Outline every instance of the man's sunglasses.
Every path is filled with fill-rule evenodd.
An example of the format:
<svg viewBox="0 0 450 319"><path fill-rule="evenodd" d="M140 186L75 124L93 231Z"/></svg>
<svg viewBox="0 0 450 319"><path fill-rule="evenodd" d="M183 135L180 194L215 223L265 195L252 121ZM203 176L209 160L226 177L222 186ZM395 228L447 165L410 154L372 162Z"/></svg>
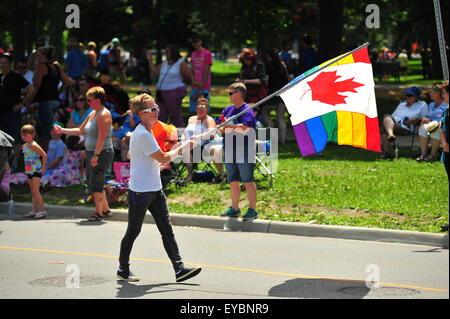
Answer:
<svg viewBox="0 0 450 319"><path fill-rule="evenodd" d="M159 107L156 103L154 107L153 107L142 110L143 112L147 113L151 113L155 112L159 110Z"/></svg>
<svg viewBox="0 0 450 319"><path fill-rule="evenodd" d="M228 96L230 96L240 91L234 91L232 92L227 93L230 95Z"/></svg>

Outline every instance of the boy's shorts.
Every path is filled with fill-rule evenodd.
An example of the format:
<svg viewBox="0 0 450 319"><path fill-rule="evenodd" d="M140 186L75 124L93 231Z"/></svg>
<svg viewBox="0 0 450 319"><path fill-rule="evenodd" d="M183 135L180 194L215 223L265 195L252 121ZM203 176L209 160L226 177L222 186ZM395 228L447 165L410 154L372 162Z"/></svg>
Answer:
<svg viewBox="0 0 450 319"><path fill-rule="evenodd" d="M243 183L254 182L254 175L255 163L225 163L227 178L228 182L239 182L239 181Z"/></svg>

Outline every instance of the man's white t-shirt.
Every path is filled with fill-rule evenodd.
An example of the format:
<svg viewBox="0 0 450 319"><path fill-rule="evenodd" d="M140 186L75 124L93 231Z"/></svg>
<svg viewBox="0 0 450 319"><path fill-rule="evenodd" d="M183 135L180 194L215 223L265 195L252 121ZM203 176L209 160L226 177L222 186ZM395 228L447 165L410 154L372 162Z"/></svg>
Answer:
<svg viewBox="0 0 450 319"><path fill-rule="evenodd" d="M130 174L129 189L135 192L143 192L158 191L162 189L162 185L160 175L160 166L159 162L152 158L150 155L156 152L160 149L153 134L146 129L142 124L139 124L132 133L129 146L130 158Z"/></svg>

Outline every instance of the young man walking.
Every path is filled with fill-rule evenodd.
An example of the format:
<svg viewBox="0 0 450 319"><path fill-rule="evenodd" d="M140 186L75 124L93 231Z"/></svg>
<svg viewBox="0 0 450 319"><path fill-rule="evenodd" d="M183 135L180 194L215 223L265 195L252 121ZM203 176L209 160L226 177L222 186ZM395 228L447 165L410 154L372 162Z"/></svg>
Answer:
<svg viewBox="0 0 450 319"><path fill-rule="evenodd" d="M129 208L128 217L128 227L125 235L121 242L119 262L121 266L117 272L117 279L124 281L139 281L139 278L130 272L129 259L133 244L141 230L146 211L150 211L162 236L163 244L175 272L176 282L181 282L200 274L201 268L196 267L190 268L184 266L170 222L168 208L160 177L160 163L168 163L183 151L192 149L196 143L191 140L167 153L161 151L152 132L152 127L158 120L159 108L152 97L146 94L141 94L130 100L131 109L142 121L136 128L132 134L129 147L130 161L130 177L128 197Z"/></svg>

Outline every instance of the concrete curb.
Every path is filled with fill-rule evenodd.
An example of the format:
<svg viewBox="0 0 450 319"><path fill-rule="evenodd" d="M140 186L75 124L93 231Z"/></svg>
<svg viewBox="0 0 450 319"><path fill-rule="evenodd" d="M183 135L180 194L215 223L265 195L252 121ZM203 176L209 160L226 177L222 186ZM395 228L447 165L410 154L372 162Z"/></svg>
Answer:
<svg viewBox="0 0 450 319"><path fill-rule="evenodd" d="M287 222L263 220L256 219L256 220L244 222L239 218L226 218L215 216L195 215L179 214L171 213L171 221L174 226L185 226L218 229L229 231L256 232L315 237L321 237L381 242L426 245L447 248L449 247L449 239L448 234L440 234L411 231L379 229L375 228L321 225L311 224L296 222ZM93 207L77 207L57 205L46 205L46 209L49 217L64 218L88 218L93 212ZM31 204L27 203L15 203L15 215L10 218L17 220L21 219L23 215L31 210ZM128 215L126 210L112 209L114 216L106 220L115 221L127 221ZM0 203L0 213L7 214L8 210L8 203ZM154 223L151 214L147 214L144 223Z"/></svg>

